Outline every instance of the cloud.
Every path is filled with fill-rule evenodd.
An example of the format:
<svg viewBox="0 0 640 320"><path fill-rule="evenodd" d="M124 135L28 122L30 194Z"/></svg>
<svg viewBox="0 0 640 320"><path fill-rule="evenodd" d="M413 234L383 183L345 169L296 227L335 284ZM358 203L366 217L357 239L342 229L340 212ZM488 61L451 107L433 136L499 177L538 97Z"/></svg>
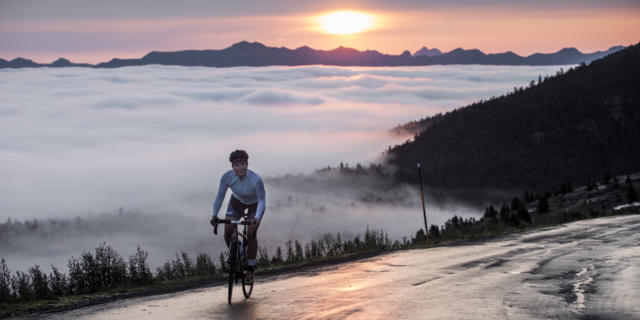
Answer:
<svg viewBox="0 0 640 320"><path fill-rule="evenodd" d="M4 102L0 107L0 188L5 196L0 205L0 218L81 215L91 210L109 210L119 206L142 210L164 208L180 211L187 208L193 212L207 211L208 203L193 204L181 200L180 196L201 188L213 193L218 175L227 168L226 156L229 151L243 146L252 154L252 166L265 176L307 172L343 161L368 163L377 159L382 151L403 139L386 134L387 130L399 124L464 105L473 101L504 93L546 74L554 74L559 67L441 66L409 68L350 68L315 66L295 67L187 68L167 66L147 66L102 70L82 68L0 70L0 92Z"/></svg>
<svg viewBox="0 0 640 320"><path fill-rule="evenodd" d="M83 68L0 70L0 182L0 219L67 219L79 216L99 224L115 224L112 232L78 235L78 239L57 241L25 240L23 249L12 250L11 257L18 264L62 261L84 249L90 250L104 240L113 243L121 253L128 254L140 243L160 264L178 250L196 252L223 246L219 237L214 247L206 223L211 214L213 198L221 174L229 168L227 153L238 148L247 149L250 155L250 168L266 178L268 211L263 230L264 244L273 247L291 238L307 241L323 232L362 232L366 226L386 229L394 238L413 233L419 227L421 210L417 190L406 186L381 189L385 182L363 178L346 181L342 177L314 175L313 170L346 162L352 164L378 162L384 149L405 139L387 133L394 126L509 91L515 86L526 85L539 75L554 74L559 67L440 66L411 68L342 68L338 67L190 68L163 66L146 66L103 70ZM132 218L130 228L118 228L119 219L91 219L89 213L113 212L121 207L139 213L143 218ZM445 209L434 209L431 223L439 224L454 214L475 215L474 208L450 206ZM9 255L8 247L0 247L0 256ZM145 219L149 221L152 233L145 230ZM42 253L51 248L52 256Z"/></svg>
<svg viewBox="0 0 640 320"><path fill-rule="evenodd" d="M257 90L243 97L239 101L251 104L266 105L278 105L282 104L289 105L297 104L312 105L317 105L323 103L323 99L316 97L308 97L299 95L295 95L289 92L272 90Z"/></svg>

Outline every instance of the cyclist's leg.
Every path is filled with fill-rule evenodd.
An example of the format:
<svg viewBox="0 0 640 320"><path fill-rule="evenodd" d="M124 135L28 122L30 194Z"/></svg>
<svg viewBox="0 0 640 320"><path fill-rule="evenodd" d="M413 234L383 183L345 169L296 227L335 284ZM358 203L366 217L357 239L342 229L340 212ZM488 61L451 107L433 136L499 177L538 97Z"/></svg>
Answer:
<svg viewBox="0 0 640 320"><path fill-rule="evenodd" d="M247 226L247 235L248 241L247 256L249 260L255 260L257 256L258 247L257 234L257 228L256 228L251 225ZM255 216L255 210L254 212L248 214L248 219L253 219Z"/></svg>
<svg viewBox="0 0 640 320"><path fill-rule="evenodd" d="M241 218L240 213L239 213L232 207L230 203L229 204L227 208L226 215L226 219L237 220ZM228 248L230 245L233 229L232 225L228 224L225 224L224 234L224 238L227 245Z"/></svg>

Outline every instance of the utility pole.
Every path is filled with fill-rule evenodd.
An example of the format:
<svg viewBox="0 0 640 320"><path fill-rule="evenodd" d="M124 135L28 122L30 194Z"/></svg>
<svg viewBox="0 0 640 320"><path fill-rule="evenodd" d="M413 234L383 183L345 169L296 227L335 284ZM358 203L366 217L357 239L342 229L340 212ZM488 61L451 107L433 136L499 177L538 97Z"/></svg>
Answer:
<svg viewBox="0 0 640 320"><path fill-rule="evenodd" d="M424 190L423 184L421 166L421 164L418 160L417 165L418 172L420 187L423 212L424 221L425 229L425 237L427 247L429 245L428 232L425 203Z"/></svg>

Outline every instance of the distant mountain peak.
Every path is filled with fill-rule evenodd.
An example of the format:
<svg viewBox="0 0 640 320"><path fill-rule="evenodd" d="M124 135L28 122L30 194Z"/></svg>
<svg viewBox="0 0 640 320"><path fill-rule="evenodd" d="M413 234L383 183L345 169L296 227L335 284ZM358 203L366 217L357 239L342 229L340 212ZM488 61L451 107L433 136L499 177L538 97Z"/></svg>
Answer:
<svg viewBox="0 0 640 320"><path fill-rule="evenodd" d="M236 49L255 48L265 48L267 47L263 44L259 42L249 42L245 40L245 41L238 42L229 47L229 49Z"/></svg>
<svg viewBox="0 0 640 320"><path fill-rule="evenodd" d="M435 48L430 49L425 46L423 46L420 50L416 51L413 55L414 57L419 56L427 56L429 57L442 55L442 53L439 49Z"/></svg>
<svg viewBox="0 0 640 320"><path fill-rule="evenodd" d="M566 47L568 48L564 48L559 51L558 52L558 53L571 54L582 54L579 50L573 47Z"/></svg>
<svg viewBox="0 0 640 320"><path fill-rule="evenodd" d="M51 66L49 67L61 67L72 66L73 64L68 60L64 58L59 58L49 65Z"/></svg>
<svg viewBox="0 0 640 320"><path fill-rule="evenodd" d="M449 54L456 55L464 54L467 55L483 55L485 54L481 51L477 49L472 49L466 50L462 48L457 48L453 50L445 54L447 55L451 55Z"/></svg>
<svg viewBox="0 0 640 320"><path fill-rule="evenodd" d="M21 57L17 57L10 61L13 63L22 63L24 62L33 63L33 61L29 59L26 59Z"/></svg>

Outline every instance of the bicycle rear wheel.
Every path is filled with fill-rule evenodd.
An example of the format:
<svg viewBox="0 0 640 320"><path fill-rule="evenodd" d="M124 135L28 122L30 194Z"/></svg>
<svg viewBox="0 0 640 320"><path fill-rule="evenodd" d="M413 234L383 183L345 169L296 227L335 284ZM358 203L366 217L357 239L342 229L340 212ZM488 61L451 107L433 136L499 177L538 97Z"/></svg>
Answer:
<svg viewBox="0 0 640 320"><path fill-rule="evenodd" d="M236 267L237 246L235 241L233 241L230 246L229 252L228 263L229 268L228 287L228 304L231 304L233 287L235 281L235 277L237 272Z"/></svg>

